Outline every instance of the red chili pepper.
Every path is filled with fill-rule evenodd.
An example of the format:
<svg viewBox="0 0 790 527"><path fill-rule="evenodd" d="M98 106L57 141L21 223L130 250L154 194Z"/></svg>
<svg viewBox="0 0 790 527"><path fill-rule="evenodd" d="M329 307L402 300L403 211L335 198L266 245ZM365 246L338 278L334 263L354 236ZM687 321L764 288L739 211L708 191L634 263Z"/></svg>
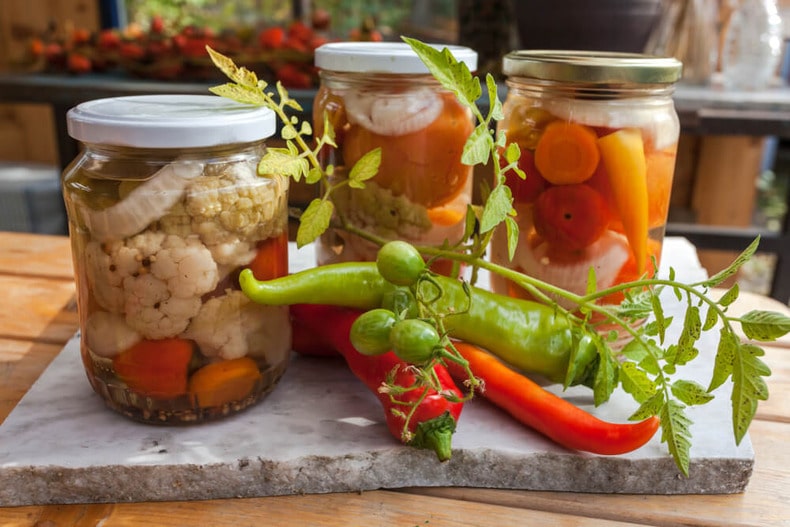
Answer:
<svg viewBox="0 0 790 527"><path fill-rule="evenodd" d="M391 434L402 442L405 422L404 414L410 411L408 404L417 403L424 391L416 388L394 396L401 404L393 401L390 394L380 392L381 386L395 370L394 384L405 387L412 386L415 381L415 376L403 361L391 352L376 356L365 356L356 351L349 338L351 326L361 312L357 310L333 306L297 304L290 306L292 318L299 329L316 334L344 357L350 369L378 398L385 410L386 421ZM441 462L451 457L451 439L464 403L450 401L445 396L430 388L425 388L428 392L418 405L408 424L408 431L414 436L406 443L412 446L434 450ZM444 391L450 392L461 398L462 394L444 367L435 366L435 373Z"/></svg>
<svg viewBox="0 0 790 527"><path fill-rule="evenodd" d="M623 424L612 423L601 420L564 399L553 394L526 377L509 368L488 352L470 344L458 341L453 343L461 356L469 362L470 369L475 376L483 381L485 388L482 395L522 423L534 429L567 448L605 455L615 455L630 452L642 446L652 438L659 426L659 419L654 416L640 422ZM465 372L459 364L448 360L448 368L455 377L465 377Z"/></svg>

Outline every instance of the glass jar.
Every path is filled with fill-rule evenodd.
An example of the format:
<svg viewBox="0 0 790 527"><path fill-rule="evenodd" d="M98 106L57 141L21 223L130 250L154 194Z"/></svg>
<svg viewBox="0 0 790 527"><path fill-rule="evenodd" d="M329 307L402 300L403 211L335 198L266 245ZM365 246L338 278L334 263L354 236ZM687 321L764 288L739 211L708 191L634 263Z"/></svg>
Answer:
<svg viewBox="0 0 790 527"><path fill-rule="evenodd" d="M249 301L238 285L239 270L250 266L260 280L287 274L287 178L280 175L257 175L257 164L265 148L265 139L275 132L275 115L268 109L244 106L216 96L153 95L100 99L83 103L67 112L68 133L85 146L79 156L64 170L63 183L78 292L82 360L91 385L109 407L137 421L172 424L198 422L233 414L253 404L272 391L287 367L291 339L287 307L263 306Z"/></svg>
<svg viewBox="0 0 790 527"><path fill-rule="evenodd" d="M381 147L381 162L377 175L366 182L363 189L339 186L332 194L337 213L350 225L386 239L402 239L419 245L440 245L447 240L451 244L460 240L463 234L466 209L472 198L472 168L460 162L463 148L475 125L472 112L460 104L454 94L442 88L411 48L405 43L346 42L326 44L316 50L315 62L322 80L313 105L313 122L317 135L323 134L325 122L333 127L337 148L323 150L319 158L323 166L334 166L333 181L346 179L352 167L365 153ZM330 228L316 244L318 265L343 261L374 261L378 246L344 230ZM470 49L458 46L448 46L454 57L474 71L478 55Z"/></svg>
<svg viewBox="0 0 790 527"><path fill-rule="evenodd" d="M583 296L587 288L589 268L594 269L597 290L653 273L660 258L673 178L680 127L672 99L673 87L682 72L679 60L634 54L567 51L514 51L505 56L502 67L507 77L508 94L503 105L504 117L497 125L506 135L508 143L517 143L521 151L519 166L527 176L522 180L511 170L506 177L513 194L519 238L513 259L508 258L507 233L499 228L492 239L492 261ZM495 292L528 298L527 292L496 275L491 282ZM602 303L619 303L624 295L615 293L602 299Z"/></svg>

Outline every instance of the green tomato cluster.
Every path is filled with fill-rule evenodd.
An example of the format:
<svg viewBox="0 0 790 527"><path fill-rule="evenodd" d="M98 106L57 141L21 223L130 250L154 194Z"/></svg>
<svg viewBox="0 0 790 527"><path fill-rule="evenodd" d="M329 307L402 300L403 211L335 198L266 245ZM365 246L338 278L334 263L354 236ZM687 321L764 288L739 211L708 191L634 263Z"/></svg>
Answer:
<svg viewBox="0 0 790 527"><path fill-rule="evenodd" d="M392 350L400 359L413 364L423 364L431 360L441 346L442 338L435 326L427 321L417 318L418 312L414 298L408 289L400 289L385 299L385 306L368 311L359 316L351 327L350 338L352 344L358 352L364 355L379 355ZM417 250L407 242L394 241L386 244L379 250L376 262L378 271L384 279L395 285L407 287L415 286L427 266Z"/></svg>

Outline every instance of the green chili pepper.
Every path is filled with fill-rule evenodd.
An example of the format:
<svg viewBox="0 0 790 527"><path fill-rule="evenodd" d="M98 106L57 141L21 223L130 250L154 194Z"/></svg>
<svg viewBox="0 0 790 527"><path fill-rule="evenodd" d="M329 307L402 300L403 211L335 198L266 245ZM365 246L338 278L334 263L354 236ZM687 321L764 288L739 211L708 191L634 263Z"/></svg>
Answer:
<svg viewBox="0 0 790 527"><path fill-rule="evenodd" d="M437 275L431 278L437 288L435 310L444 313L457 313L444 318L445 326L450 336L486 349L514 367L523 371L541 375L554 382L565 383L572 349L578 344L570 322L563 314L544 304L501 295L476 287L469 287L459 280ZM249 270L243 270L239 278L242 291L252 300L258 303L273 305L306 304L326 304L368 310L382 307L383 300L398 288L382 278L373 262L347 262L322 266L268 281L257 281ZM590 367L577 373L570 384L592 384ZM583 351L586 355L595 353L594 347L585 347ZM435 287L422 283L419 287ZM590 360L581 360L586 365ZM426 296L433 294L428 290Z"/></svg>

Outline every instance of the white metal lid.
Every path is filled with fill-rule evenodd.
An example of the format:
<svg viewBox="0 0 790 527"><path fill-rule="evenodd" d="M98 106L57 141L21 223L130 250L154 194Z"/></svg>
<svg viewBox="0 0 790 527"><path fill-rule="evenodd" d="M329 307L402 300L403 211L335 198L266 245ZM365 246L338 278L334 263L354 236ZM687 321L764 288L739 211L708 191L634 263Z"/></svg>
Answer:
<svg viewBox="0 0 790 527"><path fill-rule="evenodd" d="M226 98L212 95L148 95L98 99L82 103L67 112L67 126L69 135L77 140L88 143L145 148L196 148L238 143L254 142L272 136L276 129L276 118L274 113L267 108L241 104Z"/></svg>
<svg viewBox="0 0 790 527"><path fill-rule="evenodd" d="M333 71L358 73L365 72L374 72L404 74L426 74L430 72L409 45L404 42L336 42L322 45L315 50L315 64L318 68ZM428 44L433 47L440 50L446 48L450 51L455 59L466 64L471 71L475 71L477 67L477 53L470 48L461 46L451 45Z"/></svg>

